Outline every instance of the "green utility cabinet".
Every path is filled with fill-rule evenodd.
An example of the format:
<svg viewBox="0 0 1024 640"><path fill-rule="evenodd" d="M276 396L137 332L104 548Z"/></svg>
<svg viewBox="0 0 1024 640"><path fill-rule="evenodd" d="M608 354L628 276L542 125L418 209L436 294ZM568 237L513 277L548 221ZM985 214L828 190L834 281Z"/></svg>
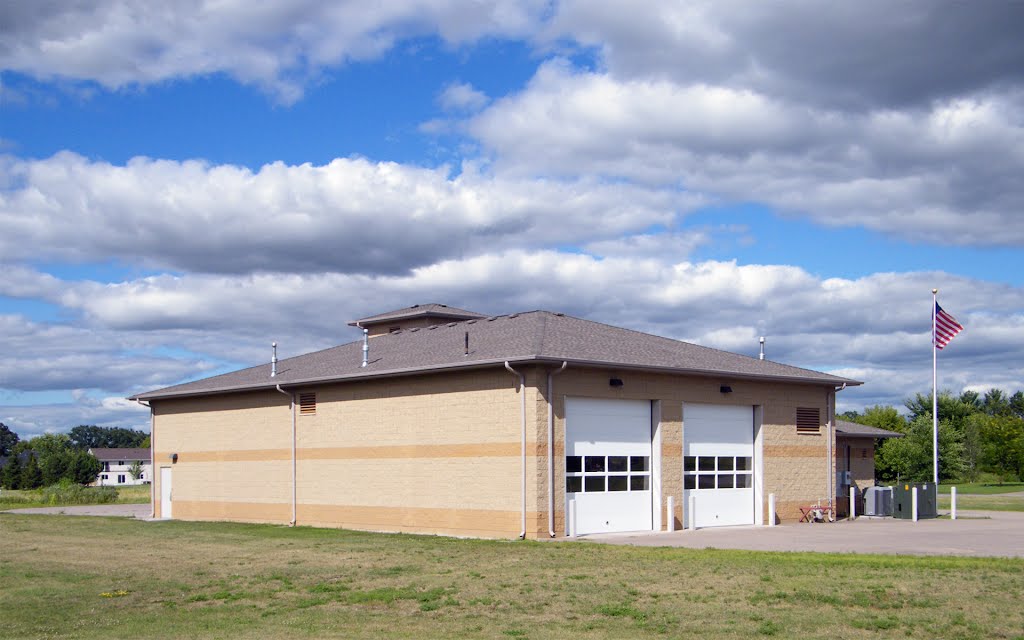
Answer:
<svg viewBox="0 0 1024 640"><path fill-rule="evenodd" d="M912 499L912 489L917 488L918 519L934 518L938 517L937 506L937 486L933 483L909 483L903 482L893 487L893 518L908 519L913 519Z"/></svg>

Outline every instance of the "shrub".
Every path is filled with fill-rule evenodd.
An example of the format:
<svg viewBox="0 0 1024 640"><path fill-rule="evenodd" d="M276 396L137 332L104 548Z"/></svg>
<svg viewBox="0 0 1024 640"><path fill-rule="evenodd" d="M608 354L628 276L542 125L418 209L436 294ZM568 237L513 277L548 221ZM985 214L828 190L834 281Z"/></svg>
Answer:
<svg viewBox="0 0 1024 640"><path fill-rule="evenodd" d="M114 487L85 487L65 478L56 483L41 490L41 501L51 505L106 504L117 502L118 492Z"/></svg>

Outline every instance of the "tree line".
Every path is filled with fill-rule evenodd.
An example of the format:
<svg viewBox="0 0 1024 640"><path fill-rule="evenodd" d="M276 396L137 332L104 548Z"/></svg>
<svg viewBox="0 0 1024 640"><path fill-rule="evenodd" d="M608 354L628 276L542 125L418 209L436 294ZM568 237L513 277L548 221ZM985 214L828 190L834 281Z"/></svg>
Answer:
<svg viewBox="0 0 1024 640"><path fill-rule="evenodd" d="M149 435L143 432L119 427L101 427L93 425L79 425L66 434L47 434L24 440L4 424L0 422L0 456L7 459L0 473L0 487L8 489L32 489L52 485L64 480L80 484L88 484L94 481L102 468L102 463L87 451L91 448L128 448L149 446Z"/></svg>
<svg viewBox="0 0 1024 640"><path fill-rule="evenodd" d="M998 482L1024 481L1024 392L1017 391L1011 395L994 388L982 395L971 390L957 395L945 390L938 395L938 444L940 481L956 481L977 482L985 475ZM851 411L840 414L837 418L901 433L904 437L881 440L876 443L875 467L876 477L881 482L894 482L899 480L928 481L933 479L933 441L932 394L918 394L905 402L906 416L892 406L873 406L860 413Z"/></svg>

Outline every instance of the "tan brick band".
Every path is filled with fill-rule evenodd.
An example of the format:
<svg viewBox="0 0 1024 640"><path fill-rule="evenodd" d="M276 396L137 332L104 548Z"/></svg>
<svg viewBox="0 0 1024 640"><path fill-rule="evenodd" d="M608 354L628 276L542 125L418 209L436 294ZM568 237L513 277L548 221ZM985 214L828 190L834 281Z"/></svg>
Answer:
<svg viewBox="0 0 1024 640"><path fill-rule="evenodd" d="M521 525L521 513L517 511L398 507L379 507L303 504L297 504L298 525L345 528L356 530L434 533L462 536L487 537L518 537ZM174 517L191 520L228 520L288 524L291 516L290 504L265 504L245 502L174 501ZM547 513L527 512L527 536L531 538L546 537Z"/></svg>
<svg viewBox="0 0 1024 640"><path fill-rule="evenodd" d="M798 458L800 457L822 459L825 449L824 444L815 446L811 445L764 445L763 450L765 458Z"/></svg>
<svg viewBox="0 0 1024 640"><path fill-rule="evenodd" d="M517 442L506 443L390 445L366 447L297 448L297 459L302 460L383 459L430 458L468 458L517 457L521 455L521 444ZM291 460L291 449L252 449L246 450L178 452L178 464L193 462L250 462ZM159 452L156 459L166 459L169 454ZM532 454L528 444L528 458Z"/></svg>

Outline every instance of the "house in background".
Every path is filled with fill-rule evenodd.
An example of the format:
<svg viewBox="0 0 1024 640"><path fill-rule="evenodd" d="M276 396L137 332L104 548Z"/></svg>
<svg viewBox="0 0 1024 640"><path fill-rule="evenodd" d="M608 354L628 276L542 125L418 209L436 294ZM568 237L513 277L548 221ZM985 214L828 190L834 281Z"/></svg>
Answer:
<svg viewBox="0 0 1024 640"><path fill-rule="evenodd" d="M432 303L380 314L351 323L364 332L361 341L137 395L151 407L156 517L192 520L227 520L490 537L554 537L575 534L680 528L691 521L698 527L759 524L800 518L800 508L835 493L835 391L860 381L714 349L542 310L491 316ZM776 512L769 512L769 494L775 495Z"/></svg>
<svg viewBox="0 0 1024 640"><path fill-rule="evenodd" d="M88 451L99 460L103 466L96 479L91 486L119 486L149 484L152 480L152 469L151 450L147 448L92 448ZM131 470L137 463L141 470L137 478L132 475Z"/></svg>

